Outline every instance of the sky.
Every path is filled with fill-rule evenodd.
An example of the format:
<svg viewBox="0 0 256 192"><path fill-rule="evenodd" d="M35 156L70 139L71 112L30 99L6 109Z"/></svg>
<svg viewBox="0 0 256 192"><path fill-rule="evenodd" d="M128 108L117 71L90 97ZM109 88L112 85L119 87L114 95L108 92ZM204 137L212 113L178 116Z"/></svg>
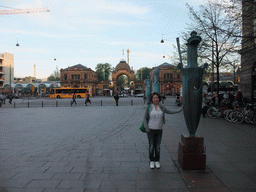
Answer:
<svg viewBox="0 0 256 192"><path fill-rule="evenodd" d="M173 44L176 44L176 38L181 36L181 32L185 31L191 22L186 4L192 5L195 9L205 2L204 0L93 0L77 0L75 1L67 0L0 0L0 10L36 8L47 7L51 12L8 15L0 15L0 53L8 52L14 55L14 76L19 77L34 76L34 62L36 65L36 78L46 78L51 75L56 68L63 69L77 64L81 64L94 70L99 63L109 63L113 68L123 59L127 61L127 50L130 49L130 54L129 65L135 70L145 67L151 68L166 62L171 63L167 55L172 56L174 51ZM161 45L160 40L164 39L165 43ZM20 46L16 46L17 41Z"/></svg>

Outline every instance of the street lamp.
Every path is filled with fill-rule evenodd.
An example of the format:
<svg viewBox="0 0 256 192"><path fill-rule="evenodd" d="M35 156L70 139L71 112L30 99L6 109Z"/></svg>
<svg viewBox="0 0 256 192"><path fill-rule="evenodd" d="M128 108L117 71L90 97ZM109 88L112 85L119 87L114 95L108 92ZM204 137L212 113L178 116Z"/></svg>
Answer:
<svg viewBox="0 0 256 192"><path fill-rule="evenodd" d="M18 40L17 38L17 42L16 46L18 47L19 45Z"/></svg>

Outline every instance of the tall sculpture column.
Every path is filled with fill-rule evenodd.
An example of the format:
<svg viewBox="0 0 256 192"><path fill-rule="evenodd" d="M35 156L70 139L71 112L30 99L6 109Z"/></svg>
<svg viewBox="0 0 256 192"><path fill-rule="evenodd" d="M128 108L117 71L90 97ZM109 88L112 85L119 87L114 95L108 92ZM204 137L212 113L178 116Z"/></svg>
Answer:
<svg viewBox="0 0 256 192"><path fill-rule="evenodd" d="M148 103L150 101L150 97L151 91L150 80L148 76L147 79L144 80L144 82L146 86L145 96L147 100Z"/></svg>
<svg viewBox="0 0 256 192"><path fill-rule="evenodd" d="M204 142L203 137L196 137L195 135L200 119L201 115L202 103L202 80L204 69L208 66L205 63L203 67L199 67L197 63L197 46L201 41L201 37L196 35L198 34L194 31L190 33L191 37L187 41L187 65L184 69L181 62L178 66L181 70L182 77L183 95L183 108L184 116L187 128L189 132L189 136L182 134L181 137L181 141L179 144L179 153L178 155L180 164L183 169L205 169L206 158L206 154L204 152Z"/></svg>
<svg viewBox="0 0 256 192"><path fill-rule="evenodd" d="M156 67L153 71L154 77L153 88L153 92L156 92L160 94L160 85L158 81L159 77L159 69L157 68Z"/></svg>

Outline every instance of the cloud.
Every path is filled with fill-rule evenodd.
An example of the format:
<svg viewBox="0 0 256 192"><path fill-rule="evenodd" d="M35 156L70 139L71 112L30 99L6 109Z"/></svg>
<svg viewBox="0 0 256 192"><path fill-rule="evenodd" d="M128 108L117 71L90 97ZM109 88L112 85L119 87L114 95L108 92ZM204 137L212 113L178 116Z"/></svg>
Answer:
<svg viewBox="0 0 256 192"><path fill-rule="evenodd" d="M69 1L64 8L64 10L68 16L69 15L75 16L78 15L89 15L108 14L116 14L118 13L125 14L137 17L138 16L144 16L150 13L150 9L148 7L144 7L136 5L130 2L122 1L101 0L93 1L86 1L80 0L80 1L73 2L75 1Z"/></svg>
<svg viewBox="0 0 256 192"><path fill-rule="evenodd" d="M55 0L57 1L44 0L46 1L38 0L24 0L16 6L14 7L19 8L24 8L47 7L50 9L50 12L44 13L26 14L26 17L30 19L30 21L43 26L55 26L71 30L75 30L79 28L79 26L85 25L89 25L90 27L113 26L131 26L145 24L145 19L151 18L150 11L151 13L150 7L138 5L129 1L107 0L92 0L86 1L82 0L72 1L63 1ZM144 20L143 23L140 19Z"/></svg>

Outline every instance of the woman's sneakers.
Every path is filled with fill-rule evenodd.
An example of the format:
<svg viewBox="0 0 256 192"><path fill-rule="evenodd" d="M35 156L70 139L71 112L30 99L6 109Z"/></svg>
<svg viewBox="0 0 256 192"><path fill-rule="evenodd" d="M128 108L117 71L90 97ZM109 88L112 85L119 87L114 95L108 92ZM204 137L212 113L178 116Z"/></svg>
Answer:
<svg viewBox="0 0 256 192"><path fill-rule="evenodd" d="M158 170L160 167L160 163L159 162L155 162L155 165Z"/></svg>
<svg viewBox="0 0 256 192"><path fill-rule="evenodd" d="M153 169L154 169L155 165L154 161L150 161L150 168Z"/></svg>
<svg viewBox="0 0 256 192"><path fill-rule="evenodd" d="M160 167L160 163L158 162L150 161L150 168L153 169L154 169L155 166L158 170Z"/></svg>

